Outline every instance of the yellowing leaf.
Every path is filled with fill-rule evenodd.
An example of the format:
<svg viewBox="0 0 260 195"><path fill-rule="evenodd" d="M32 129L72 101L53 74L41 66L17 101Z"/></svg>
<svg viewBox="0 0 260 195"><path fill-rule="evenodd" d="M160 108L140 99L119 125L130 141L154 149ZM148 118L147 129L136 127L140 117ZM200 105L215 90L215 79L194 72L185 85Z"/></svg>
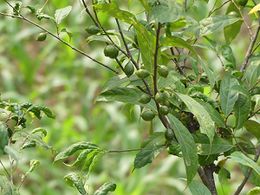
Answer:
<svg viewBox="0 0 260 195"><path fill-rule="evenodd" d="M260 3L258 4L250 10L249 14L252 14L258 12L256 11L260 11Z"/></svg>

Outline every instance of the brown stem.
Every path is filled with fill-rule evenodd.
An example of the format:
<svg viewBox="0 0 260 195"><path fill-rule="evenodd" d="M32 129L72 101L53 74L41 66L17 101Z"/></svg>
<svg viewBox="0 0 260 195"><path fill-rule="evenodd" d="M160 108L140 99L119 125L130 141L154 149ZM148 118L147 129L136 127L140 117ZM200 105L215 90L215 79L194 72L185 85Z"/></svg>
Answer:
<svg viewBox="0 0 260 195"><path fill-rule="evenodd" d="M158 62L159 45L160 32L161 28L161 24L159 23L158 22L158 26L156 34L156 43L154 57L154 71L153 78L154 90L154 94L155 96L158 90L157 83L157 78L158 80L157 76Z"/></svg>
<svg viewBox="0 0 260 195"><path fill-rule="evenodd" d="M244 71L246 68L249 62L249 60L253 53L253 49L255 44L258 37L258 36L260 29L260 21L259 19L259 24L255 33L251 41L250 42L248 49L246 53L246 56L244 61L240 69L240 71Z"/></svg>
<svg viewBox="0 0 260 195"><path fill-rule="evenodd" d="M184 75L184 72L182 68L176 59L175 58L173 59L172 60L176 66L180 74ZM173 47L171 47L170 50L172 55L175 55Z"/></svg>
<svg viewBox="0 0 260 195"><path fill-rule="evenodd" d="M215 168L216 168L214 164L209 164L211 165L207 165L199 168L198 171L200 177L202 181L210 191L212 195L216 195L218 194L216 189L215 182L213 174L215 170Z"/></svg>

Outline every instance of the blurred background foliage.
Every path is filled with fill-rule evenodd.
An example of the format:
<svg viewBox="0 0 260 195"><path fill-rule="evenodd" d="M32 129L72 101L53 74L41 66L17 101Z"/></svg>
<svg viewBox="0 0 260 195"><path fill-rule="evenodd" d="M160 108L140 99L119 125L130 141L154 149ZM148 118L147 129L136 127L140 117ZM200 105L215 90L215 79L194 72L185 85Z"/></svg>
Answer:
<svg viewBox="0 0 260 195"><path fill-rule="evenodd" d="M108 79L112 77L112 74L89 60L79 55L50 37L44 42L38 43L35 38L40 31L36 28L16 19L0 17L0 90L2 99L20 102L29 102L49 106L56 115L56 120L44 119L30 126L40 126L48 129L48 135L45 141L53 147L54 151L59 151L78 141L90 141L106 149L124 149L139 148L142 140L146 137L150 127L149 123L141 121L139 115L140 111L138 107L116 103L97 103L95 99ZM93 192L101 184L109 180L117 184L117 189L113 194L120 195L146 195L160 194L164 195L173 194L191 194L186 187L184 166L182 161L174 156L168 156L166 152L161 154L150 166L132 172L135 152L106 155L98 162L89 176L89 192ZM19 166L25 172L28 168L29 159L38 159L42 163L28 178L21 190L22 195L40 194L45 195L65 195L78 194L75 190L65 184L63 177L70 170L60 163L52 164L55 152L37 147L37 150L31 149L23 156ZM86 43L88 35L84 29L92 23L84 11L79 1L68 1L52 0L45 6L45 12L53 16L54 10L70 5L74 6L71 13L62 24L74 35L70 42L80 48L93 57L109 65L115 62L103 56L104 43L96 42ZM248 37L246 27L242 26L241 34L232 42L232 49L240 65L250 38ZM199 0L193 2L189 13L198 20L205 17L208 12L208 4L204 1ZM230 194L244 177L238 172L231 177L231 184L217 186L221 194ZM137 17L143 10L137 0L119 1L122 6L136 13ZM203 54L211 62L211 66L217 70L221 67L214 52L207 50L203 50ZM114 23L105 15L101 15L100 19L107 29L113 29ZM40 7L45 3L41 0L26 0L23 4L31 4ZM43 20L40 24L55 32L55 26ZM211 38L224 42L224 37L217 34ZM163 127L155 122L153 127L158 131L162 131ZM1 1L0 11L6 10L6 6ZM225 1L217 1L220 6ZM225 8L219 12L225 12Z"/></svg>

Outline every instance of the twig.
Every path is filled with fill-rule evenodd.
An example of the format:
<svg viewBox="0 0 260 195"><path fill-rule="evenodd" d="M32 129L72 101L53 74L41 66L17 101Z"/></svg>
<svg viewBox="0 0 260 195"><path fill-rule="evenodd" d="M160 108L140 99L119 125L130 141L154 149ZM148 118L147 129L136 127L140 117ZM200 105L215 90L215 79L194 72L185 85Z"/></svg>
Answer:
<svg viewBox="0 0 260 195"><path fill-rule="evenodd" d="M253 53L253 49L255 44L258 37L258 36L260 29L260 21L259 19L259 23L255 33L249 45L248 50L247 50L245 59L240 69L240 71L244 71L246 68L249 62L249 60Z"/></svg>
<svg viewBox="0 0 260 195"><path fill-rule="evenodd" d="M183 71L181 66L180 66L178 62L174 57L172 60L176 66L178 70L180 73L180 74L184 75L184 71ZM175 55L173 47L171 47L170 50L172 55Z"/></svg>
<svg viewBox="0 0 260 195"><path fill-rule="evenodd" d="M157 74L158 64L158 58L159 46L160 48L159 44L160 34L161 29L161 25L162 24L158 23L158 26L156 34L156 43L155 47L154 60L154 71L153 78L154 90L154 94L155 96L158 90L157 83L157 76L158 72Z"/></svg>
<svg viewBox="0 0 260 195"><path fill-rule="evenodd" d="M106 65L101 62L98 61L87 54L83 51L79 49L67 42L63 40L59 37L51 32L45 28L36 23L25 17L21 15L22 14L16 16L16 15L9 14L0 12L0 15L7 17L15 18L20 19L29 23L33 25L42 30L54 38L70 48L80 54L86 57L107 69L108 69L116 74L118 74L118 72L112 68Z"/></svg>
<svg viewBox="0 0 260 195"><path fill-rule="evenodd" d="M87 6L87 5L84 0L81 0L82 3L84 7L86 12L90 17L94 24L98 27L99 27L99 24L94 18L90 12Z"/></svg>
<svg viewBox="0 0 260 195"><path fill-rule="evenodd" d="M247 172L243 180L235 192L234 195L239 195L242 190L250 177L252 173L252 169L250 167L247 171ZM256 162L258 161L260 154L260 145L259 145L256 151L256 154L254 160Z"/></svg>

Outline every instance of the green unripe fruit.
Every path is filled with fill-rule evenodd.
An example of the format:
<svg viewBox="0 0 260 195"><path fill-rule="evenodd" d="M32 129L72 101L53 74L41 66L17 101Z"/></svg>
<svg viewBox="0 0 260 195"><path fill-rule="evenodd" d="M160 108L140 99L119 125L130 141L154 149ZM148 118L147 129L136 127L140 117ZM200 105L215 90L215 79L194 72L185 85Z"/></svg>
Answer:
<svg viewBox="0 0 260 195"><path fill-rule="evenodd" d="M90 26L85 29L90 35L94 35L100 32L100 30L97 26L93 25Z"/></svg>
<svg viewBox="0 0 260 195"><path fill-rule="evenodd" d="M249 0L235 0L235 2L239 5L243 7L246 6L246 5L248 1Z"/></svg>
<svg viewBox="0 0 260 195"><path fill-rule="evenodd" d="M169 72L167 67L163 65L162 65L158 67L158 71L159 75L165 78L168 76Z"/></svg>
<svg viewBox="0 0 260 195"><path fill-rule="evenodd" d="M138 76L140 79L144 79L150 75L149 71L148 71L144 69L140 69L136 71L137 78Z"/></svg>
<svg viewBox="0 0 260 195"><path fill-rule="evenodd" d="M134 73L134 66L130 63L129 63L125 66L124 70L125 74L129 77Z"/></svg>
<svg viewBox="0 0 260 195"><path fill-rule="evenodd" d="M143 94L139 100L140 103L145 104L149 103L151 99L151 97L149 95L145 94Z"/></svg>
<svg viewBox="0 0 260 195"><path fill-rule="evenodd" d="M164 102L164 98L162 94L158 93L155 95L155 98L156 102L160 103L160 104Z"/></svg>
<svg viewBox="0 0 260 195"><path fill-rule="evenodd" d="M174 139L174 137L175 137L172 129L166 129L165 134L165 136L166 140L170 141Z"/></svg>
<svg viewBox="0 0 260 195"><path fill-rule="evenodd" d="M38 35L36 39L38 41L45 41L47 37L47 33L42 33L38 34Z"/></svg>
<svg viewBox="0 0 260 195"><path fill-rule="evenodd" d="M144 110L146 111L143 111L141 115L142 119L146 121L150 121L155 117L155 113L153 111L149 110Z"/></svg>
<svg viewBox="0 0 260 195"><path fill-rule="evenodd" d="M226 122L227 126L234 128L236 125L236 118L233 114L228 117Z"/></svg>
<svg viewBox="0 0 260 195"><path fill-rule="evenodd" d="M119 52L117 48L112 45L107 45L104 50L104 54L106 57L115 58L118 56Z"/></svg>
<svg viewBox="0 0 260 195"><path fill-rule="evenodd" d="M156 102L161 103L159 104L165 105L167 101L170 96L171 95L167 92L165 91L161 93L157 93L155 96L155 98Z"/></svg>
<svg viewBox="0 0 260 195"><path fill-rule="evenodd" d="M159 109L159 113L163 115L167 115L169 112L169 110L167 106L161 106Z"/></svg>

